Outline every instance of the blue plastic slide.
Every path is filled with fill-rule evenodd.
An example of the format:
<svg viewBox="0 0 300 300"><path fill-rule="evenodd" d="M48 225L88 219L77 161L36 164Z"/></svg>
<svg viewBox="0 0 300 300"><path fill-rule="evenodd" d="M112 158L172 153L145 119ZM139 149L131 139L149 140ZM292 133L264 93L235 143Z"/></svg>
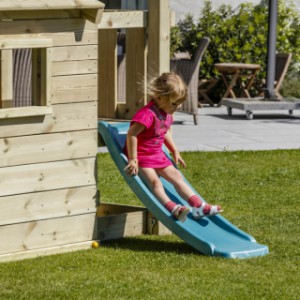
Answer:
<svg viewBox="0 0 300 300"><path fill-rule="evenodd" d="M220 215L210 217L206 217L195 221L190 213L187 219L183 224L171 216L171 215L151 192L140 178L139 176L130 176L125 173L124 169L127 164L127 159L122 150L124 146L129 124L128 122L122 123L109 123L100 121L98 124L98 130L102 137L111 155L119 170L130 187L137 196L153 215L175 234L202 254L227 258L246 258L266 255L269 251L267 246L256 243L254 238L236 227ZM162 181L166 192L173 201L179 204L188 205L178 194L172 185L162 178ZM199 195L195 190L195 194Z"/></svg>

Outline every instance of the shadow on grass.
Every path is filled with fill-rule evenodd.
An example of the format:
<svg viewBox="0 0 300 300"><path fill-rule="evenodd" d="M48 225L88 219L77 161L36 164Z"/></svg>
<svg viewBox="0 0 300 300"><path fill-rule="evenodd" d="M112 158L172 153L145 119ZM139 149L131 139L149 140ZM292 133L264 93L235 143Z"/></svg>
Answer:
<svg viewBox="0 0 300 300"><path fill-rule="evenodd" d="M168 252L184 254L196 254L203 255L195 250L190 246L184 242L168 241L157 240L140 237L135 238L133 237L129 237L125 238L101 242L101 245L108 248L125 249L134 251L149 252L149 251L156 252Z"/></svg>

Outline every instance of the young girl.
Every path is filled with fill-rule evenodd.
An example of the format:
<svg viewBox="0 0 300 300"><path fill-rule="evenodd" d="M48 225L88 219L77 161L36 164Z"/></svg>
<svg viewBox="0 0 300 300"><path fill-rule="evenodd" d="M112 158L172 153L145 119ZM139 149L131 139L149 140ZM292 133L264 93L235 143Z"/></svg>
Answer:
<svg viewBox="0 0 300 300"><path fill-rule="evenodd" d="M195 194L184 180L181 174L168 157L164 153L162 148L164 143L172 154L176 164L186 165L177 148L170 133L170 127L173 122L173 114L182 103L186 100L187 92L187 88L180 76L174 73L163 73L162 75L151 80L148 85L148 95L151 101L136 113L132 119L126 141L125 152L128 158L128 164L125 169L129 175L134 175L139 174L145 181L154 194L165 207L176 218L182 222L184 222L190 210L188 207L176 204L168 197L159 178L161 176L173 184L176 190L182 198L186 200L192 208L192 213L195 218L200 218L206 216L210 216L221 212L220 206L213 206L205 203Z"/></svg>

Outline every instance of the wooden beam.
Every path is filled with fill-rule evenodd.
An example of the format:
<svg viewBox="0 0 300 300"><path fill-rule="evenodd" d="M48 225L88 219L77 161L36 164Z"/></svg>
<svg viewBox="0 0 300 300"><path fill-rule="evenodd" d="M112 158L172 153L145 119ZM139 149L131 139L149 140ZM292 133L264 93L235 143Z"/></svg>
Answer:
<svg viewBox="0 0 300 300"><path fill-rule="evenodd" d="M0 19L3 20L29 20L36 19L34 20L41 19L66 19L77 18L81 18L81 10L76 10L72 9L74 10L51 10L27 11L0 11Z"/></svg>
<svg viewBox="0 0 300 300"><path fill-rule="evenodd" d="M82 10L82 17L95 24L99 24L102 17L103 11L103 9L86 9Z"/></svg>
<svg viewBox="0 0 300 300"><path fill-rule="evenodd" d="M51 94L52 68L52 48L44 48L46 49L41 49L41 94L40 105L45 106L46 106L50 105Z"/></svg>
<svg viewBox="0 0 300 300"><path fill-rule="evenodd" d="M48 10L55 9L53 10L66 9L104 9L104 3L94 0L50 0L52 1L46 0L32 0L28 1L18 0L0 0L0 11L10 11L33 10Z"/></svg>
<svg viewBox="0 0 300 300"><path fill-rule="evenodd" d="M28 106L28 107L8 108L0 110L0 119L15 118L19 117L40 116L51 114L53 113L52 107L42 106Z"/></svg>
<svg viewBox="0 0 300 300"><path fill-rule="evenodd" d="M90 31L95 34L94 30L97 30L97 26L91 22L87 22L81 18L76 19L62 19L58 20L54 19L42 19L24 20L1 22L0 30L0 34L6 36L10 35L12 37L18 35L24 35L25 39L29 37L28 32L32 36L36 37L36 33L43 36L47 35L49 38L49 34L52 35L53 39L61 34L65 34L70 31L77 39L80 39L80 32ZM61 44L56 42L59 47Z"/></svg>
<svg viewBox="0 0 300 300"><path fill-rule="evenodd" d="M28 38L20 38L8 39L4 36L3 38L0 38L0 50L20 49L31 48L43 48L52 47L53 45L52 39L44 38L34 38L36 39Z"/></svg>
<svg viewBox="0 0 300 300"><path fill-rule="evenodd" d="M98 49L99 53L98 78L98 89L99 93L98 100L98 117L112 118L116 118L117 106L117 59L116 34L117 34L116 30L99 30L99 45Z"/></svg>
<svg viewBox="0 0 300 300"><path fill-rule="evenodd" d="M131 29L127 29L126 34L126 100L127 112L126 116L120 116L126 118L131 119L138 109L142 107L146 104L147 99L146 95L147 69L147 58L146 37L146 33L143 28Z"/></svg>
<svg viewBox="0 0 300 300"><path fill-rule="evenodd" d="M9 108L13 107L13 55L12 50L2 50L4 51L0 51L0 59L1 57L0 66L0 93L1 91L0 100L0 108Z"/></svg>
<svg viewBox="0 0 300 300"><path fill-rule="evenodd" d="M48 38L52 40L54 49L65 46L72 46L97 45L98 39L97 33L93 30L83 30L83 29L72 31L67 31L62 32L45 32L35 33L34 36L37 39L41 39ZM6 34L4 29L1 33L2 36L5 35L5 39L10 39L8 40L16 39L16 37L23 39L23 40L28 38L28 34L25 33L21 34L15 33L17 34ZM5 23L10 23L8 22L1 22L1 27ZM16 25L21 21L12 22ZM59 20L60 23L64 20ZM64 28L65 24L61 27ZM25 22L27 21L22 21Z"/></svg>
<svg viewBox="0 0 300 300"><path fill-rule="evenodd" d="M107 29L128 28L145 28L147 25L147 12L145 11L104 11L100 22L98 26L99 29Z"/></svg>
<svg viewBox="0 0 300 300"><path fill-rule="evenodd" d="M148 9L149 7L148 16L148 72L146 72L152 76L156 76L164 72L168 72L170 69L170 15L169 0L148 0Z"/></svg>

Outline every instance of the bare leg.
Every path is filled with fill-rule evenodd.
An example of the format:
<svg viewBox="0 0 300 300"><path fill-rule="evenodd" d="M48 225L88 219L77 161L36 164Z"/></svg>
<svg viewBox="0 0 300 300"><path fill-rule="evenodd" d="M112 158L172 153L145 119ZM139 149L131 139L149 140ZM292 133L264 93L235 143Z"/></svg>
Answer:
<svg viewBox="0 0 300 300"><path fill-rule="evenodd" d="M203 202L192 190L184 180L181 174L178 169L177 170L174 166L170 166L163 169L156 170L159 176L161 176L173 184L176 190L180 195L184 199L188 202L191 207L192 205L192 212L195 219L200 218L204 216L208 216L216 214L222 212L221 206L215 205L211 205Z"/></svg>
<svg viewBox="0 0 300 300"><path fill-rule="evenodd" d="M187 215L190 213L190 209L188 207L177 204L170 199L165 192L163 185L156 170L151 168L140 168L139 170L139 174L146 183L153 193L169 212L171 212L174 217L180 221L183 222L187 219Z"/></svg>
<svg viewBox="0 0 300 300"><path fill-rule="evenodd" d="M178 219L184 222L189 211L188 207L182 206L180 208L177 212L175 209L175 204L166 194L163 186L159 176L164 178L174 185L175 188L182 198L186 200L192 207L192 213L194 218L197 219L205 216L209 216L217 214L223 211L220 206L212 205L203 202L194 192L184 180L180 172L173 166L169 166L162 169L140 168L140 174L154 194L167 209ZM173 205L168 208L168 207L169 204Z"/></svg>
<svg viewBox="0 0 300 300"><path fill-rule="evenodd" d="M191 196L195 195L195 194L189 186L184 180L180 172L172 165L162 169L158 169L156 170L159 176L160 176L164 178L171 183L172 183L176 190L182 198L186 200L187 201Z"/></svg>
<svg viewBox="0 0 300 300"><path fill-rule="evenodd" d="M149 168L143 168L139 167L139 173L143 180L145 180L149 188L151 189L154 194L160 201L163 205L165 205L170 201L172 201L170 199L165 192L161 181L155 169Z"/></svg>

